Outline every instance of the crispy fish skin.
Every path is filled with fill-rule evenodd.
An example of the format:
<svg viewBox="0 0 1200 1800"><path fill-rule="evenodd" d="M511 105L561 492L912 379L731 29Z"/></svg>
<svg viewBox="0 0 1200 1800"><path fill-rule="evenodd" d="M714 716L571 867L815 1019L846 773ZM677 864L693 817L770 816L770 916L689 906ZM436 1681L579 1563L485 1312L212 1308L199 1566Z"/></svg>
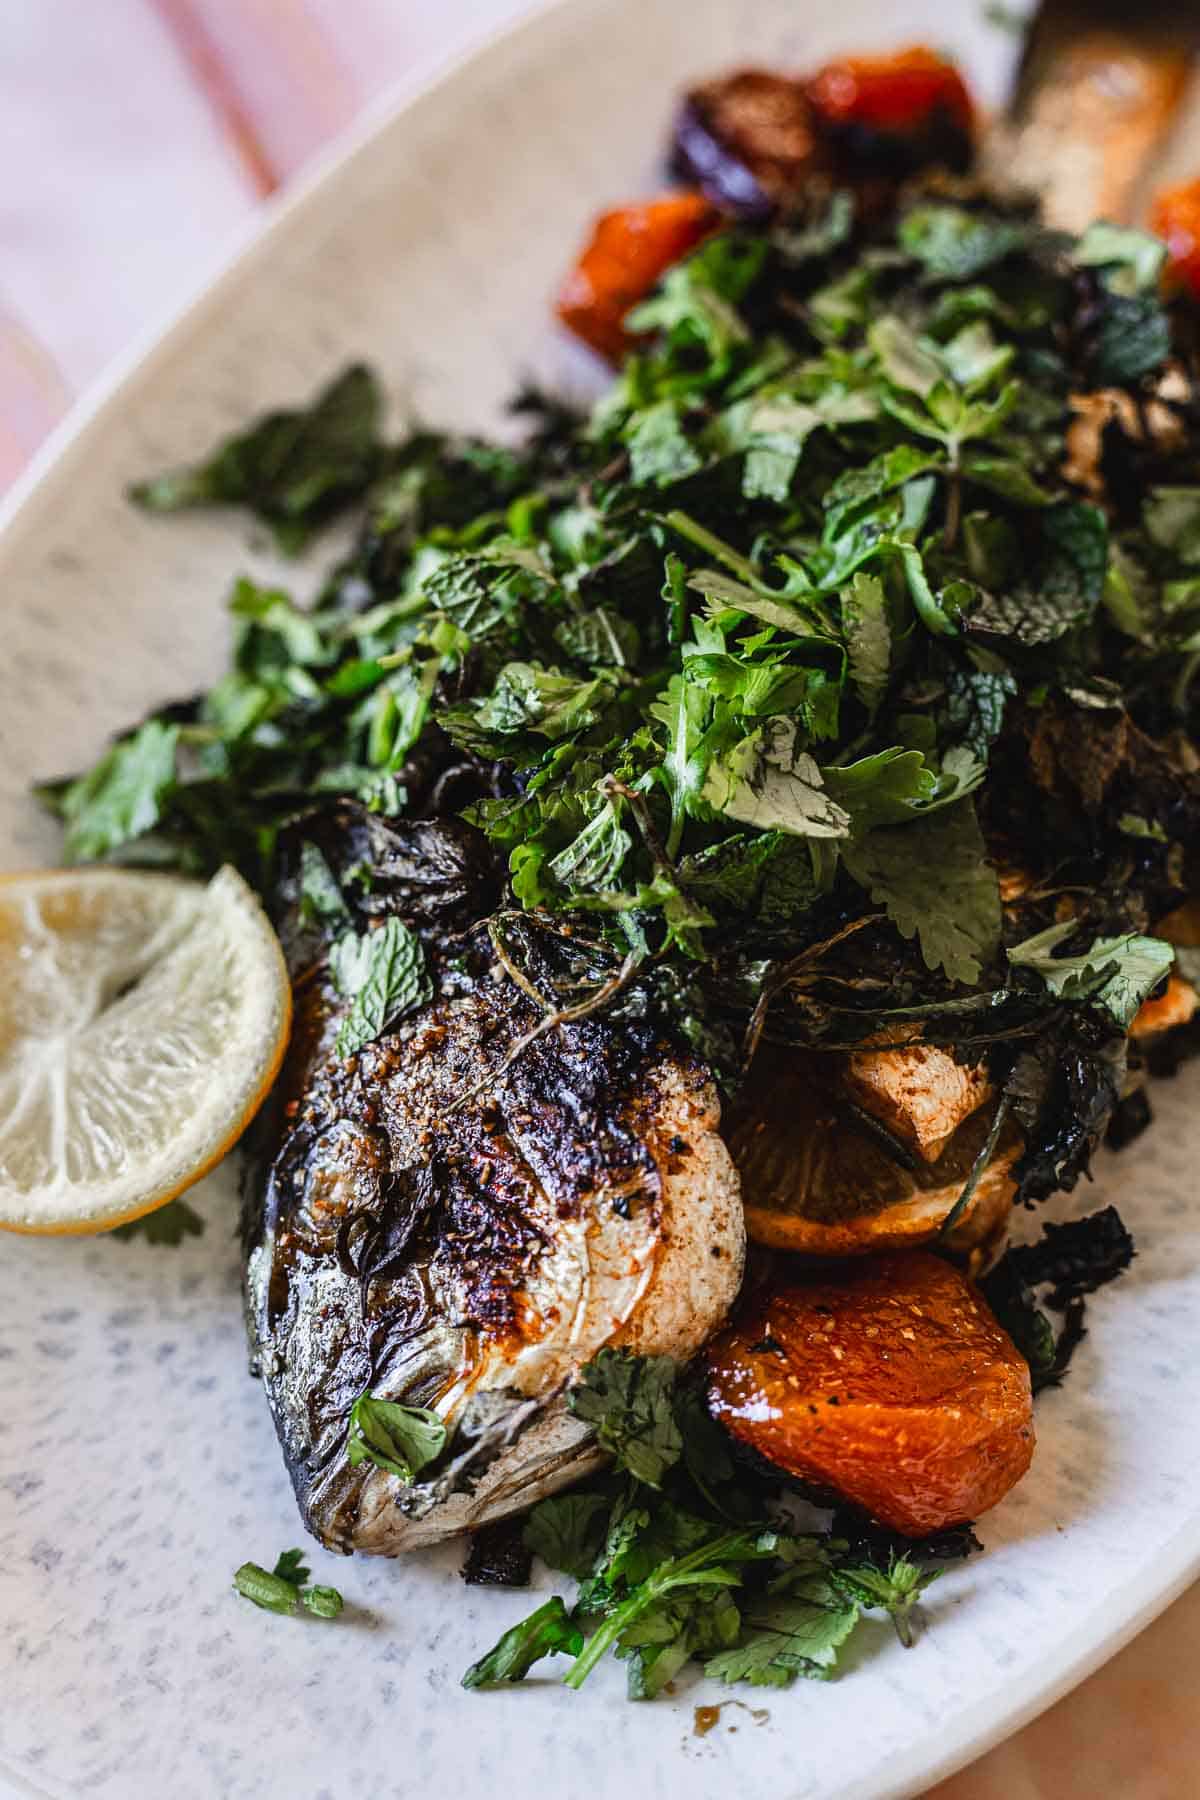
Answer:
<svg viewBox="0 0 1200 1800"><path fill-rule="evenodd" d="M331 1052L342 1004L321 974L298 986L296 1035L280 1098L286 1123L268 1177L248 1207L247 1304L252 1340L302 1515L310 1530L330 1548L394 1554L516 1510L582 1475L598 1461L590 1435L567 1410L562 1390L604 1344L689 1357L723 1321L741 1284L745 1236L736 1172L717 1130L720 1103L705 1065L673 1049L649 1022L588 1019L544 1033L504 1070L510 1050L542 1014L496 962L486 927L476 928L441 961L441 992L430 1006L348 1060ZM352 1468L345 1453L350 1406L365 1387L390 1400L436 1408L454 1429L442 1480L407 1484L367 1463ZM534 940L546 927L520 926Z"/></svg>

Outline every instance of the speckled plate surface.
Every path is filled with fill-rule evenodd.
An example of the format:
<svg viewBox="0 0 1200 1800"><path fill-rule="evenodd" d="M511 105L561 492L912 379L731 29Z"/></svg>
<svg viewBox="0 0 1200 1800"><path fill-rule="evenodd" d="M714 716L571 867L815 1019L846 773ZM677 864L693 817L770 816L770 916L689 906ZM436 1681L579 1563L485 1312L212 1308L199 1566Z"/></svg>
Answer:
<svg viewBox="0 0 1200 1800"><path fill-rule="evenodd" d="M267 1561L302 1536L263 1399L246 1371L234 1233L236 1170L228 1164L194 1192L209 1230L175 1251L107 1240L4 1241L0 1262L0 1793L184 1800L341 1800L342 1795L491 1797L499 1786L599 1800L681 1793L716 1800L750 1792L797 1800L913 1795L1046 1705L1152 1617L1200 1567L1200 1396L1192 1342L1200 1307L1200 1135L1195 1078L1162 1090L1156 1132L1119 1161L1102 1156L1098 1185L1059 1213L1119 1199L1142 1246L1132 1274L1098 1297L1070 1387L1041 1401L1034 1472L983 1527L989 1554L941 1580L930 1599L931 1631L911 1654L872 1625L840 1682L769 1694L764 1717L731 1708L703 1741L692 1734L693 1706L716 1696L699 1684L667 1702L629 1707L615 1666L574 1696L549 1676L510 1693L468 1696L457 1685L465 1664L528 1607L528 1597L463 1588L457 1548L398 1564L311 1559L349 1601L340 1623L272 1619L234 1598L228 1579L245 1557ZM650 186L672 89L694 75L755 57L801 60L925 35L959 50L984 94L1000 90L1012 48L969 7L782 0L575 0L538 17L375 123L276 214L268 229L151 350L61 435L12 506L0 546L0 864L17 867L54 861L57 838L26 797L28 781L90 760L108 732L218 671L227 645L222 599L235 568L263 573L264 551L223 520L148 521L121 503L127 479L191 453L252 409L301 396L352 353L377 363L401 412L484 426L528 369L579 384L587 373L546 324L546 298L590 211Z"/></svg>

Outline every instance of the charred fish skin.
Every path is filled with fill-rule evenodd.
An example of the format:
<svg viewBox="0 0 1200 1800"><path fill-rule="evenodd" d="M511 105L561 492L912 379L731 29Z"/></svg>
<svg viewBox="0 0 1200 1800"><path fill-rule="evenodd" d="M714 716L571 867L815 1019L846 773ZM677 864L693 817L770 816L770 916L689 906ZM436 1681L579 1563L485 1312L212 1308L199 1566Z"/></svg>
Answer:
<svg viewBox="0 0 1200 1800"><path fill-rule="evenodd" d="M510 1061L514 1047L544 1016L498 962L486 923L453 939L450 908L423 923L439 975L436 1000L350 1060L331 1053L341 1004L319 968L298 983L296 1036L279 1095L280 1133L269 1170L247 1205L247 1305L252 1343L300 1509L310 1530L331 1548L393 1554L522 1507L584 1473L598 1460L590 1436L566 1408L562 1393L579 1368L607 1342L687 1357L724 1319L740 1285L745 1238L737 1179L718 1130L719 1102L706 1066L676 1050L650 1021L589 1018L545 1032ZM365 1387L409 1405L435 1406L454 1428L443 1469L410 1487L371 1465L350 1466L346 1454L349 1408ZM542 993L570 978L558 927L527 918L513 921L515 951ZM462 840L427 865L453 869Z"/></svg>

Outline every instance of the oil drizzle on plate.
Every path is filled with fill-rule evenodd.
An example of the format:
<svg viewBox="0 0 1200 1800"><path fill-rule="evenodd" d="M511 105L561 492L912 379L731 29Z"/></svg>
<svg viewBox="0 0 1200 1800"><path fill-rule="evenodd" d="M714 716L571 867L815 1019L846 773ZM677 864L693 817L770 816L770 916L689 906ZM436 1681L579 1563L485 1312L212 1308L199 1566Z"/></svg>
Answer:
<svg viewBox="0 0 1200 1800"><path fill-rule="evenodd" d="M720 1722L721 1713L727 1708L733 1707L747 1712L755 1725L762 1725L770 1719L769 1709L752 1709L743 1700L731 1699L718 1704L697 1706L694 1711L693 1735L699 1738L706 1737ZM737 1727L730 1727L731 1732Z"/></svg>

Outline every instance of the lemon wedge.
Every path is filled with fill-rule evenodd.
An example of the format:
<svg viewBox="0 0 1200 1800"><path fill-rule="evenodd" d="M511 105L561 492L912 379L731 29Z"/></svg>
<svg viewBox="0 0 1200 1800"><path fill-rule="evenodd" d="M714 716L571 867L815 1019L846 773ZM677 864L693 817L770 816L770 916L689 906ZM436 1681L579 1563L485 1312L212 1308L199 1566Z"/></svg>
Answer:
<svg viewBox="0 0 1200 1800"><path fill-rule="evenodd" d="M12 876L0 881L0 1228L43 1233L103 1231L163 1205L205 1174L231 1148L265 1097L286 1049L291 1012L290 985L279 943L254 893L232 868L223 868L207 886L170 876L95 867Z"/></svg>

